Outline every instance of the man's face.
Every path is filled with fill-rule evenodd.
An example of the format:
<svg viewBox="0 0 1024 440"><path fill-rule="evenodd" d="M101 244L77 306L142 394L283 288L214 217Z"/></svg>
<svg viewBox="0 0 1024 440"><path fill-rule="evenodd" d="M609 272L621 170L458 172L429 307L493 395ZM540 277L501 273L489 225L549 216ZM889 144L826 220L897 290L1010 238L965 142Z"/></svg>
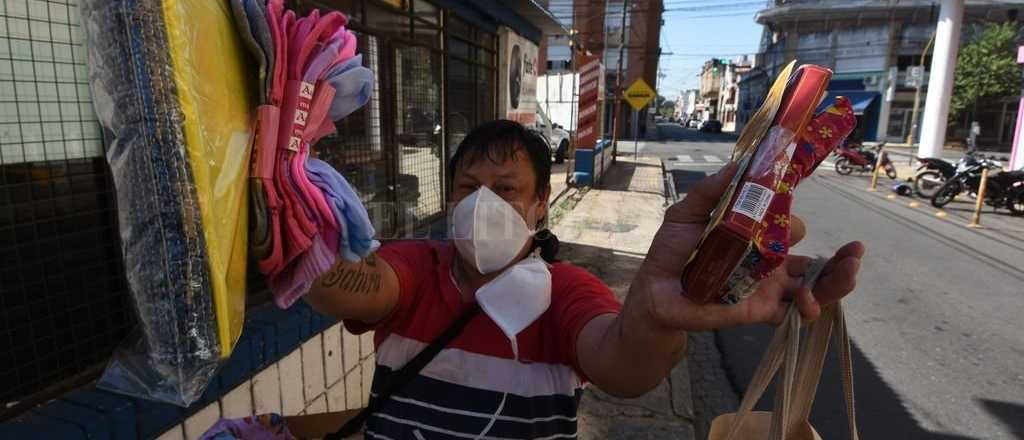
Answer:
<svg viewBox="0 0 1024 440"><path fill-rule="evenodd" d="M517 149L512 158L498 163L485 158L467 167L462 167L456 171L454 177L450 210L467 196L473 193L482 185L487 186L492 191L514 207L531 229L536 228L539 221L547 215L548 198L551 190L549 184L539 196L536 187L536 176L527 153L522 149Z"/></svg>

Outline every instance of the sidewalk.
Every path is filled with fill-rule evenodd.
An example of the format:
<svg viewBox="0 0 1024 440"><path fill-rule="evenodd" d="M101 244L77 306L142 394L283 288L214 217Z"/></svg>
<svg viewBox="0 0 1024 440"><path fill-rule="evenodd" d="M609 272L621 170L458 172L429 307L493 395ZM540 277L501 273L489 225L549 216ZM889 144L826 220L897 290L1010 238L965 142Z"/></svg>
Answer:
<svg viewBox="0 0 1024 440"><path fill-rule="evenodd" d="M640 157L637 161L630 157L619 156L616 164L608 172L601 187L581 193L572 188L565 197L570 202L576 202L573 210L554 215L559 221L553 230L563 245L559 257L585 268L603 280L621 300L625 297L633 275L639 267L661 222L665 207L660 161L653 158ZM694 438L689 369L684 359L656 389L638 399L617 399L602 392L595 387L589 387L584 394L580 409L580 439L661 439L688 440Z"/></svg>

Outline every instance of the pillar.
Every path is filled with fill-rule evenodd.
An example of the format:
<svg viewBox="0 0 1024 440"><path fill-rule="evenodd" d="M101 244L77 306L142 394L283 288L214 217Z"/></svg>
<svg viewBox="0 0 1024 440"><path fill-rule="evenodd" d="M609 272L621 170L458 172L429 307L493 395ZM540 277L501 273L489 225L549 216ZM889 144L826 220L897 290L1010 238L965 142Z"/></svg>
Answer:
<svg viewBox="0 0 1024 440"><path fill-rule="evenodd" d="M924 110L918 155L922 157L941 157L945 140L950 101L953 85L953 79L959 45L962 20L964 9L964 0L941 0L929 78L928 90Z"/></svg>
<svg viewBox="0 0 1024 440"><path fill-rule="evenodd" d="M1009 169L1014 170L1024 170L1024 144L1024 136L1022 136L1022 121L1024 121L1024 90L1022 90L1018 108L1015 132L1014 133L1013 143ZM1024 46L1019 46L1017 61L1020 64L1024 64Z"/></svg>
<svg viewBox="0 0 1024 440"><path fill-rule="evenodd" d="M898 68L893 65L882 78L880 90L882 100L880 106L878 127L876 133L876 140L880 142L886 141L888 137L888 129L892 104L895 95L895 91L898 75Z"/></svg>

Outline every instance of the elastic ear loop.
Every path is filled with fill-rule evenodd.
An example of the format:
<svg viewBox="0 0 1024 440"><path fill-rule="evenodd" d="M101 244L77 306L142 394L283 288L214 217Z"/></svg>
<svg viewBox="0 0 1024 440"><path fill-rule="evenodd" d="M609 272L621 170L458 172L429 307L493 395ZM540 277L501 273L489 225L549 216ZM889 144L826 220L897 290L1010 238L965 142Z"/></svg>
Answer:
<svg viewBox="0 0 1024 440"><path fill-rule="evenodd" d="M498 417L502 412L508 396L508 392L503 392L501 400L496 410L492 415L488 423L479 434L474 439L479 440L487 434L496 422ZM514 355L514 361L518 362L518 345L514 336L510 341ZM523 376L519 374L519 381L522 382Z"/></svg>

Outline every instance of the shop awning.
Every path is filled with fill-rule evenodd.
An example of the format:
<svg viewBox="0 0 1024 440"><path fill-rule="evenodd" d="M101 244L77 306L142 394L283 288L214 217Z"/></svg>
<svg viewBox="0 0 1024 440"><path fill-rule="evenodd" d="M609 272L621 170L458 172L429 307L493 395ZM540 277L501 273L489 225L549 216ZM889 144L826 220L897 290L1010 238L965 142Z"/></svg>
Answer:
<svg viewBox="0 0 1024 440"><path fill-rule="evenodd" d="M818 112L822 111L829 105L834 102L835 98L839 96L844 96L850 100L855 113L860 116L871 105L874 100L880 96L880 92L870 91L834 90L829 90L824 99L817 109Z"/></svg>
<svg viewBox="0 0 1024 440"><path fill-rule="evenodd" d="M546 35L569 35L569 32L550 11L535 0L504 0L505 5L527 20L533 25L537 27Z"/></svg>

